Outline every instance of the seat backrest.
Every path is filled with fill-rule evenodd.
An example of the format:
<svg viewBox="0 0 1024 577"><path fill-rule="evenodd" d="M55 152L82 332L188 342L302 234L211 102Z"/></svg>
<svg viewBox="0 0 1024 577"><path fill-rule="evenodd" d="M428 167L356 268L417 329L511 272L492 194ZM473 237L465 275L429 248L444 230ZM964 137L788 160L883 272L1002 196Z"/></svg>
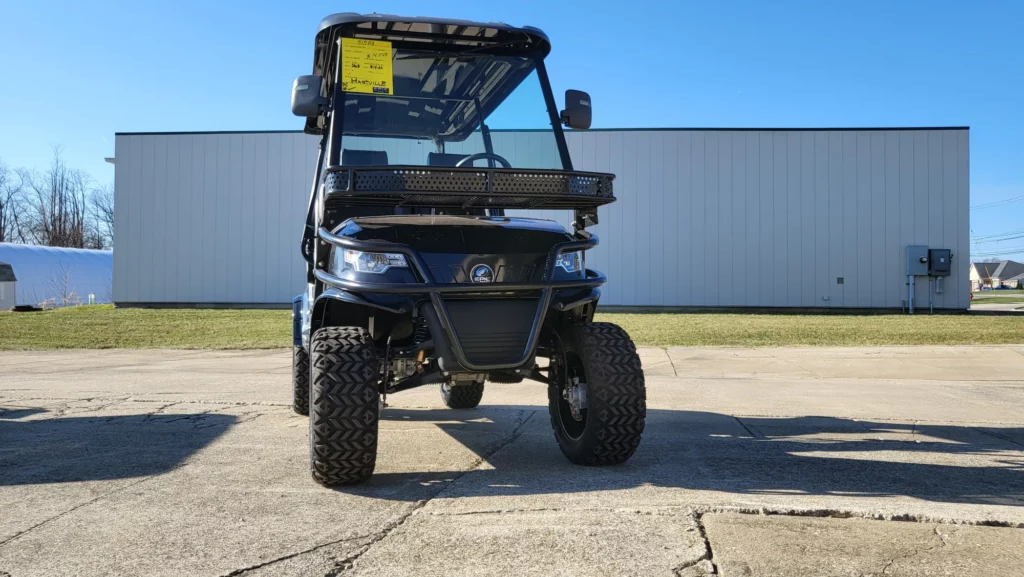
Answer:
<svg viewBox="0 0 1024 577"><path fill-rule="evenodd" d="M428 166L455 167L458 162L464 159L468 155L431 152L428 155ZM471 164L465 165L470 167L473 165Z"/></svg>
<svg viewBox="0 0 1024 577"><path fill-rule="evenodd" d="M388 166L388 156L386 151L347 149L343 149L341 162L343 166Z"/></svg>
<svg viewBox="0 0 1024 577"><path fill-rule="evenodd" d="M348 167L365 167L388 166L388 156L386 151L343 149L341 161L342 165ZM382 216L394 214L395 210L390 206L349 206L339 211L339 216L343 219L365 216Z"/></svg>

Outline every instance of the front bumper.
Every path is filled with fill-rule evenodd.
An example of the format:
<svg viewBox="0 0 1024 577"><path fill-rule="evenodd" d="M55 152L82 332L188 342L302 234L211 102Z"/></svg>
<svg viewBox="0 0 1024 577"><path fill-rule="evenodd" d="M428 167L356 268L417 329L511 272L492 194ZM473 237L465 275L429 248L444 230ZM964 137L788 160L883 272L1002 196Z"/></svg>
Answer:
<svg viewBox="0 0 1024 577"><path fill-rule="evenodd" d="M576 296L568 302L561 298L555 308L563 310L595 300L599 294L595 289L606 282L606 276L596 271L585 269L584 278L533 282L483 283L440 283L435 280L419 254L407 245L388 242L358 240L350 237L336 235L321 227L317 234L321 241L335 247L366 252L387 252L404 254L419 282L411 283L375 283L344 279L318 268L314 273L315 277L327 286L351 295L353 300L367 302L360 294L423 295L429 298L430 306L424 313L429 325L442 369L454 372L462 370L476 372L521 368L533 358L545 317L555 294L565 292ZM521 353L511 352L507 359L494 354L482 356L473 352L488 347L475 342L469 347L464 346L463 340L470 332L464 327L461 339L459 327L453 318L444 298L456 298L490 300L517 296L536 300L536 308L531 323L522 327L523 340L505 339L506 344L521 343ZM599 237L585 231L578 231L574 240L558 243L552 246L542 279L553 279L557 257L564 252L585 251L597 246ZM482 335L476 329L474 335Z"/></svg>

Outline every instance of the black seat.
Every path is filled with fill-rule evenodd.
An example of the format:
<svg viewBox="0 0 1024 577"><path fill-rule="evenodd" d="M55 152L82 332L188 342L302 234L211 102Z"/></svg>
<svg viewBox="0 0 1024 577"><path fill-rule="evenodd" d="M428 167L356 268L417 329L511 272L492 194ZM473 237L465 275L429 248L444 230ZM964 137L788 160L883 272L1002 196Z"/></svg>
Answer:
<svg viewBox="0 0 1024 577"><path fill-rule="evenodd" d="M387 151L348 149L342 149L341 165L348 167L366 167L385 166L389 165ZM366 216L383 216L395 214L395 209L390 206L350 206L345 208L340 216L344 219Z"/></svg>
<svg viewBox="0 0 1024 577"><path fill-rule="evenodd" d="M454 167L468 155L443 153L432 152L428 154L428 166L450 167ZM468 166L472 166L470 163Z"/></svg>
<svg viewBox="0 0 1024 577"><path fill-rule="evenodd" d="M341 162L343 166L350 166L354 167L365 166L385 166L389 165L387 151L343 149Z"/></svg>

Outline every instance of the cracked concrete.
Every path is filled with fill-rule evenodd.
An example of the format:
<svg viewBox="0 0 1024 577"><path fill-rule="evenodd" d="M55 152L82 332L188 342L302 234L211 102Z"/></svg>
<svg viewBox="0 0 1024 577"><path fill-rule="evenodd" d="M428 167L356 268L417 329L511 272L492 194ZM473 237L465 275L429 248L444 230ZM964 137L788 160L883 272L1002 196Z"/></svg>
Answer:
<svg viewBox="0 0 1024 577"><path fill-rule="evenodd" d="M542 385L489 385L480 409L447 411L433 386L393 395L383 416L377 474L366 486L334 490L318 487L307 476L307 420L290 413L287 351L76 351L0 354L0 576L105 574L198 576L535 574L732 575L1020 575L1024 544L1024 347L896 347L861 349L641 349L648 385L649 418L644 441L633 460L621 467L581 469L565 462L551 435Z"/></svg>
<svg viewBox="0 0 1024 577"><path fill-rule="evenodd" d="M909 577L943 575L994 575L1017 577L1024 574L1020 561L1024 556L1024 537L1019 530L984 527L939 525L866 520L775 516L755 516L730 513L705 515L709 539L714 543L716 564L722 576L773 575L897 575Z"/></svg>
<svg viewBox="0 0 1024 577"><path fill-rule="evenodd" d="M710 540L708 539L706 529L703 520L704 513L697 512L694 516L694 524L703 545L703 550L700 556L695 559L686 561L677 567L673 569L673 574L677 577L701 577L705 576L718 575L718 570L714 560L714 552Z"/></svg>
<svg viewBox="0 0 1024 577"><path fill-rule="evenodd" d="M310 548L299 551L291 552L276 558L261 562L255 565L234 570L223 575L223 577L257 577L261 575L283 576L288 575L326 575L337 572L338 568L345 565L346 561L357 556L360 551L365 552L370 545L383 536L361 536L335 540L327 543L318 544Z"/></svg>
<svg viewBox="0 0 1024 577"><path fill-rule="evenodd" d="M352 569L351 575L406 575L443 576L457 573L459 566L476 575L516 575L542 572L573 575L601 574L618 575L648 575L667 574L670 569L684 562L699 560L704 553L704 543L695 529L692 515L674 515L641 510L597 511L575 509L562 511L480 513L475 515L414 515L400 528L367 552Z"/></svg>

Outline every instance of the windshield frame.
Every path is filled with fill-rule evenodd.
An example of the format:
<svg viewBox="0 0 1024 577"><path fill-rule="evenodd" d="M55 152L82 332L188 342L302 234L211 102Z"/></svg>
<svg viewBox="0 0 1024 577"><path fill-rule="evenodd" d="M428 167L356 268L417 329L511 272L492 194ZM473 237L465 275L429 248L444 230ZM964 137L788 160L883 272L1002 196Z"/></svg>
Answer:
<svg viewBox="0 0 1024 577"><path fill-rule="evenodd" d="M560 114L556 105L544 62L545 52L517 49L513 46L502 45L483 47L471 47L460 50L458 46L443 45L443 49L434 51L440 54L456 54L460 52L497 56L513 56L530 60L534 66L544 99L546 108L563 170L572 172L573 168L560 118ZM331 51L334 57L332 77L328 79L331 104L331 112L327 121L327 167L340 166L340 161L344 131L344 103L345 95L339 82L342 58L341 37L353 37L348 34L341 34L336 37ZM441 48L434 42L419 42L397 41L392 43L394 49L406 49L429 53L432 45ZM482 114L478 114L480 128L487 152L493 150L489 131L486 126L486 119ZM490 112L498 111L504 100L495 103Z"/></svg>

